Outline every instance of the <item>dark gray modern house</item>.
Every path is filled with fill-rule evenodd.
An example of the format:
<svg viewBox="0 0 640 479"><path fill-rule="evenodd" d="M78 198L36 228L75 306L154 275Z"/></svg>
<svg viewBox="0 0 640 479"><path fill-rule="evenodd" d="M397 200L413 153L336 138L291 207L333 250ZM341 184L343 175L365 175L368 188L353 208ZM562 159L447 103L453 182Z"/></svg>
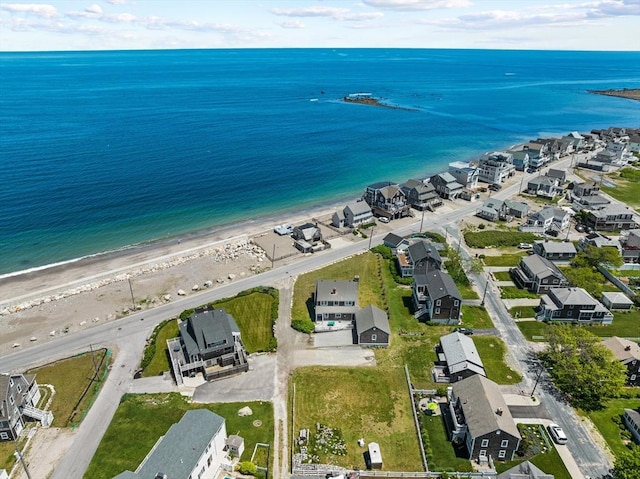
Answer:
<svg viewBox="0 0 640 479"><path fill-rule="evenodd" d="M414 272L414 282L412 286L412 294L414 307L415 311L414 316L419 319L426 319L433 322L441 324L458 324L460 316L462 301L461 295L451 277L447 274L438 270L425 270L418 272Z"/></svg>
<svg viewBox="0 0 640 479"><path fill-rule="evenodd" d="M455 332L441 337L439 343L436 347L436 352L438 360L432 372L435 382L449 382L453 383L474 375L478 374L486 376L482 360L479 355L475 344L471 338L458 332Z"/></svg>

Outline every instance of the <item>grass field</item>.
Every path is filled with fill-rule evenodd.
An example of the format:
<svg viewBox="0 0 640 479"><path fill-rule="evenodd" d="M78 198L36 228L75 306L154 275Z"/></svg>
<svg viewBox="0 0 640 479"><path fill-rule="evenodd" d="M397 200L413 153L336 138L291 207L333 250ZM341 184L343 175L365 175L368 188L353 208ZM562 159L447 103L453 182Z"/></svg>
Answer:
<svg viewBox="0 0 640 479"><path fill-rule="evenodd" d="M514 306L509 311L512 317L523 318L535 318L535 308L532 306Z"/></svg>
<svg viewBox="0 0 640 479"><path fill-rule="evenodd" d="M91 352L61 360L26 372L30 374L35 374L38 385L49 384L54 386L56 393L50 409L54 415L53 427L66 427L77 426L83 419L100 390L107 373L107 368L110 363L111 355L106 349L94 350L93 358ZM97 375L94 360L98 370ZM95 377L95 381L91 380Z"/></svg>
<svg viewBox="0 0 640 479"><path fill-rule="evenodd" d="M523 252L524 253L510 254L503 254L498 256L488 255L483 258L484 266L497 267L513 267L518 265L523 257L527 254Z"/></svg>
<svg viewBox="0 0 640 479"><path fill-rule="evenodd" d="M293 431L305 428L315 431L317 423L340 430L346 446L346 455L321 454L320 462L352 468L365 468L363 454L367 447L361 448L357 445L358 438L365 437L366 441L379 443L384 459L385 469L400 471L414 471L422 469L417 434L413 421L409 396L403 370L399 367L382 371L377 368L334 368L315 367L298 369L294 372L291 383L295 385L295 411Z"/></svg>
<svg viewBox="0 0 640 479"><path fill-rule="evenodd" d="M170 320L160 325L154 340L154 353L150 362L144 369L142 373L142 377L148 377L157 376L169 370L169 364L166 340L179 336L178 320Z"/></svg>
<svg viewBox="0 0 640 479"><path fill-rule="evenodd" d="M319 270L300 275L297 279L294 287L293 302L291 316L292 320L303 319L312 320L311 311L316 282L319 279L352 280L355 274L360 275L359 294L359 306L364 307L371 304L384 308L382 298L379 272L378 255L368 252L328 266Z"/></svg>
<svg viewBox="0 0 640 479"><path fill-rule="evenodd" d="M464 231L464 237L466 242L469 247L474 248L501 247L514 247L521 243L532 243L539 238L534 234L521 232L515 229L475 231Z"/></svg>
<svg viewBox="0 0 640 479"><path fill-rule="evenodd" d="M640 269L636 270L611 270L611 272L614 276L619 277L640 277Z"/></svg>
<svg viewBox="0 0 640 479"><path fill-rule="evenodd" d="M482 360L488 378L499 384L515 384L521 381L521 375L507 366L504 360L507 351L504 342L499 338L492 336L474 336L473 339L479 355Z"/></svg>
<svg viewBox="0 0 640 479"><path fill-rule="evenodd" d="M515 299L522 298L535 299L540 297L536 294L524 289L521 289L515 286L500 286L501 298L506 299Z"/></svg>
<svg viewBox="0 0 640 479"><path fill-rule="evenodd" d="M611 325L575 326L578 327L584 327L596 335L604 338L614 336L628 337L635 338L640 337L640 311L634 311L627 313L614 313L614 319ZM554 325L536 321L524 321L516 323L527 339L531 341L533 336L544 336L548 328Z"/></svg>
<svg viewBox="0 0 640 479"><path fill-rule="evenodd" d="M21 451L25 447L27 440L27 435L23 432L17 443L12 441L6 441L0 442L0 470L4 469L9 473L16 462L16 459L14 455L17 446Z"/></svg>
<svg viewBox="0 0 640 479"><path fill-rule="evenodd" d="M445 424L442 416L428 416L424 414L420 414L419 419L423 435L428 442L425 446L425 451L429 468L432 471L444 472L448 471L471 472L472 468L469 459L464 456L464 452L455 449L453 445L448 439Z"/></svg>
<svg viewBox="0 0 640 479"><path fill-rule="evenodd" d="M246 448L241 460L249 460L256 442L272 443L274 431L272 403L262 402L207 404L192 404L177 393L163 394L124 395L122 400L84 476L88 479L109 479L126 470L134 471L160 437L190 409L208 409L220 415L226 419L227 434L238 434L244 438ZM253 416L239 417L236 411L245 406L249 406L253 411ZM256 420L262 421L261 426L256 427L252 424Z"/></svg>
<svg viewBox="0 0 640 479"><path fill-rule="evenodd" d="M479 297L475 290L473 289L471 285L460 285L456 284L457 287L463 299L479 299Z"/></svg>
<svg viewBox="0 0 640 479"><path fill-rule="evenodd" d="M618 172L607 176L613 178L616 185L615 187L610 187L602 186L601 190L622 202L634 208L640 208L640 198L638 194L637 184L640 179L639 171L632 168L624 168Z"/></svg>
<svg viewBox="0 0 640 479"><path fill-rule="evenodd" d="M509 271L496 271L491 273L495 278L498 281L512 281L512 279L511 275Z"/></svg>
<svg viewBox="0 0 640 479"><path fill-rule="evenodd" d="M476 306L462 305L462 316L463 326L472 328L473 329L484 329L493 328L494 325L489 315L484 307L480 306Z"/></svg>
<svg viewBox="0 0 640 479"><path fill-rule="evenodd" d="M527 340L532 341L544 341L543 337L545 336L547 330L550 326L545 323L538 321L521 321L516 323L518 327ZM535 335L536 339L532 339Z"/></svg>
<svg viewBox="0 0 640 479"><path fill-rule="evenodd" d="M625 445L621 433L621 427L612 419L622 417L625 408L633 409L637 410L640 406L640 399L613 399L608 401L604 404L605 408L601 410L589 412L588 415L602 435L613 453L617 456L624 452L630 451Z"/></svg>

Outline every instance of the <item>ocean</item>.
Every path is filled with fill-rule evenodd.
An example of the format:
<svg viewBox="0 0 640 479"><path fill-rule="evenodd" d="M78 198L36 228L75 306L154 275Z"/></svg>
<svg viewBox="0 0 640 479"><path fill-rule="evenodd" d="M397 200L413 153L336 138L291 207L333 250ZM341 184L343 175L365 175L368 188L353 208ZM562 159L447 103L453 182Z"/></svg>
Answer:
<svg viewBox="0 0 640 479"><path fill-rule="evenodd" d="M617 126L640 126L640 102L589 94L588 89L636 87L640 84L640 52L497 51L489 50L365 49L253 49L21 53L0 53L0 275L148 242L357 198L369 183L385 180L400 182L445 170L449 161L469 161L490 150L499 150L535 137ZM340 98L354 92L367 92L401 108L393 109L343 103Z"/></svg>

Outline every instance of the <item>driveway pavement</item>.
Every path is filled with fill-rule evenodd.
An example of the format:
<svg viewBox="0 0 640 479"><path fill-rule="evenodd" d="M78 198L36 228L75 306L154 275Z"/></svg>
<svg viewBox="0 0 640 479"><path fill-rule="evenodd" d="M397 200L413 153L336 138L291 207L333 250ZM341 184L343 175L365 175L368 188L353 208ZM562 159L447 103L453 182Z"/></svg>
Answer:
<svg viewBox="0 0 640 479"><path fill-rule="evenodd" d="M349 346L353 345L353 332L352 328L347 330L341 330L319 333L315 334L313 338L314 340L314 346L318 348L327 347L332 347Z"/></svg>

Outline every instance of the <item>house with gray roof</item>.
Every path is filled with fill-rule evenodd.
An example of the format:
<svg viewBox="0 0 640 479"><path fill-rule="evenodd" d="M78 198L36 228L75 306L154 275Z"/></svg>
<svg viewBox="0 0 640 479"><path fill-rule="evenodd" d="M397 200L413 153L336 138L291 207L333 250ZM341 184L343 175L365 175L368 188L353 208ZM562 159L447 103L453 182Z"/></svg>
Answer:
<svg viewBox="0 0 640 479"><path fill-rule="evenodd" d="M423 270L434 269L442 269L442 259L434 243L420 239L411 243L405 251L397 252L396 256L402 277L409 277L413 276L415 270L424 266Z"/></svg>
<svg viewBox="0 0 640 479"><path fill-rule="evenodd" d="M558 231L562 231L569 227L570 222L572 215L564 209L553 206L546 206L542 210L532 213L527 216L526 223L522 225L520 229L523 231L540 233L550 229L554 229Z"/></svg>
<svg viewBox="0 0 640 479"><path fill-rule="evenodd" d="M613 315L605 306L591 296L588 292L581 288L574 287L552 289L546 294L541 296L539 307L536 316L536 320L545 321L553 321L582 324L611 324L613 320Z"/></svg>
<svg viewBox="0 0 640 479"><path fill-rule="evenodd" d="M559 184L562 185L566 180L566 170L561 170L550 168L547 173L548 178L554 178L559 180Z"/></svg>
<svg viewBox="0 0 640 479"><path fill-rule="evenodd" d="M383 244L387 246L393 250L406 250L410 244L410 241L394 233L388 233L383 239Z"/></svg>
<svg viewBox="0 0 640 479"><path fill-rule="evenodd" d="M448 173L452 175L458 183L469 189L473 189L477 187L479 174L477 166L466 162L449 162Z"/></svg>
<svg viewBox="0 0 640 479"><path fill-rule="evenodd" d="M534 243L533 250L536 254L551 261L569 261L577 255L577 251L573 243L569 242L547 241L539 241Z"/></svg>
<svg viewBox="0 0 640 479"><path fill-rule="evenodd" d="M539 176L527 181L527 186L526 193L551 199L563 194L564 191L558 178L547 176Z"/></svg>
<svg viewBox="0 0 640 479"><path fill-rule="evenodd" d="M539 294L548 292L552 288L566 287L571 286L569 282L556 265L544 257L535 254L522 258L518 266L510 269L511 276L518 287L526 289L534 293Z"/></svg>
<svg viewBox="0 0 640 479"><path fill-rule="evenodd" d="M506 215L512 216L517 218L521 218L525 217L528 213L530 208L527 203L523 202L514 201L507 198L504 202L504 207Z"/></svg>
<svg viewBox="0 0 640 479"><path fill-rule="evenodd" d="M314 298L314 321L318 330L329 328L349 328L351 327L359 309L358 298L359 284L355 277L354 280L317 280Z"/></svg>
<svg viewBox="0 0 640 479"><path fill-rule="evenodd" d="M626 408L623 417L623 422L630 431L634 441L636 444L640 444L640 412L636 410Z"/></svg>
<svg viewBox="0 0 640 479"><path fill-rule="evenodd" d="M605 307L607 307L610 311L617 310L628 311L632 309L634 304L632 300L623 293L621 292L614 292L604 291L601 297L601 301Z"/></svg>
<svg viewBox="0 0 640 479"><path fill-rule="evenodd" d="M195 409L187 411L179 421L171 426L165 435L161 437L134 472L126 471L118 475L113 479L193 478L212 479L216 477L221 470L233 471L233 467L225 449L225 441L227 437L225 419L218 415L206 409Z"/></svg>
<svg viewBox="0 0 640 479"><path fill-rule="evenodd" d="M420 211L429 210L433 211L439 206L443 204L442 200L436 191L434 185L427 181L411 179L401 185L401 187L404 193L410 206Z"/></svg>
<svg viewBox="0 0 640 479"><path fill-rule="evenodd" d="M578 243L578 247L582 250L586 249L589 246L593 246L599 248L609 247L616 249L622 254L622 247L618 239L601 234L602 233L593 232L588 234L584 237L580 239Z"/></svg>
<svg viewBox="0 0 640 479"><path fill-rule="evenodd" d="M436 191L440 196L441 198L455 200L464 188L464 186L456 181L455 177L449 173L445 172L436 175L430 178L430 183L432 183Z"/></svg>
<svg viewBox="0 0 640 479"><path fill-rule="evenodd" d="M498 474L497 479L554 479L554 475L546 473L529 461L525 461L507 470L502 473Z"/></svg>
<svg viewBox="0 0 640 479"><path fill-rule="evenodd" d="M452 384L448 391L448 424L451 440L465 445L471 460L484 464L488 463L490 459L508 461L512 460L521 440L521 436L499 388L497 384L481 375L477 374Z"/></svg>
<svg viewBox="0 0 640 479"><path fill-rule="evenodd" d="M388 181L382 181L367 186L363 195L363 198L371 208L374 215L377 216L385 217L391 220L407 216L410 214L410 208L405 195L399 184Z"/></svg>
<svg viewBox="0 0 640 479"><path fill-rule="evenodd" d="M640 386L640 345L636 342L615 336L602 341L602 344L613 353L616 358L627 370L627 384L630 386Z"/></svg>
<svg viewBox="0 0 640 479"><path fill-rule="evenodd" d="M512 153L506 152L493 152L483 155L478 161L478 181L491 184L500 184L510 177L514 175L516 170L513 161L513 157Z"/></svg>
<svg viewBox="0 0 640 479"><path fill-rule="evenodd" d="M524 171L528 169L529 165L529 152L522 150L507 150L508 153L512 154L513 159L513 163L517 171Z"/></svg>
<svg viewBox="0 0 640 479"><path fill-rule="evenodd" d="M391 332L388 319L386 312L372 305L362 308L356 313L355 326L356 343L366 347L385 347L389 346Z"/></svg>
<svg viewBox="0 0 640 479"><path fill-rule="evenodd" d="M630 264L640 263L640 230L636 229L628 230L627 235L621 235L619 242L622 249L623 262Z"/></svg>
<svg viewBox="0 0 640 479"><path fill-rule="evenodd" d="M460 316L462 301L461 295L452 279L448 274L438 270L414 272L414 281L412 287L412 295L415 313L414 317L430 321L441 324L458 324L460 320Z"/></svg>
<svg viewBox="0 0 640 479"><path fill-rule="evenodd" d="M504 219L505 215L504 210L504 201L494 198L489 198L484 201L482 206L476 210L476 216L485 219L489 221L496 221L500 219Z"/></svg>
<svg viewBox="0 0 640 479"><path fill-rule="evenodd" d="M232 316L224 309L201 308L196 310L185 320L178 323L180 337L167 340L169 355L173 373L178 385L182 384L184 377L202 374L205 380L209 381L248 371L247 355L242 342L240 330Z"/></svg>
<svg viewBox="0 0 640 479"><path fill-rule="evenodd" d="M373 214L368 204L363 201L356 201L349 203L343 208L336 211L332 217L332 225L338 228L343 227L355 228L356 227L374 222Z"/></svg>
<svg viewBox="0 0 640 479"><path fill-rule="evenodd" d="M439 343L436 347L436 352L438 360L432 371L435 382L449 382L453 383L459 381L476 374L486 376L484 367L474 342L470 337L458 332L455 332L441 337Z"/></svg>
<svg viewBox="0 0 640 479"><path fill-rule="evenodd" d="M38 408L41 397L35 374L0 374L0 442L14 441L18 439L25 426L26 422L33 421L40 421L43 427L49 427L53 420L53 414L49 411Z"/></svg>
<svg viewBox="0 0 640 479"><path fill-rule="evenodd" d="M638 224L633 210L627 206L619 204L609 204L603 208L596 210L587 210L586 224L595 230L604 231L618 231L637 228Z"/></svg>

